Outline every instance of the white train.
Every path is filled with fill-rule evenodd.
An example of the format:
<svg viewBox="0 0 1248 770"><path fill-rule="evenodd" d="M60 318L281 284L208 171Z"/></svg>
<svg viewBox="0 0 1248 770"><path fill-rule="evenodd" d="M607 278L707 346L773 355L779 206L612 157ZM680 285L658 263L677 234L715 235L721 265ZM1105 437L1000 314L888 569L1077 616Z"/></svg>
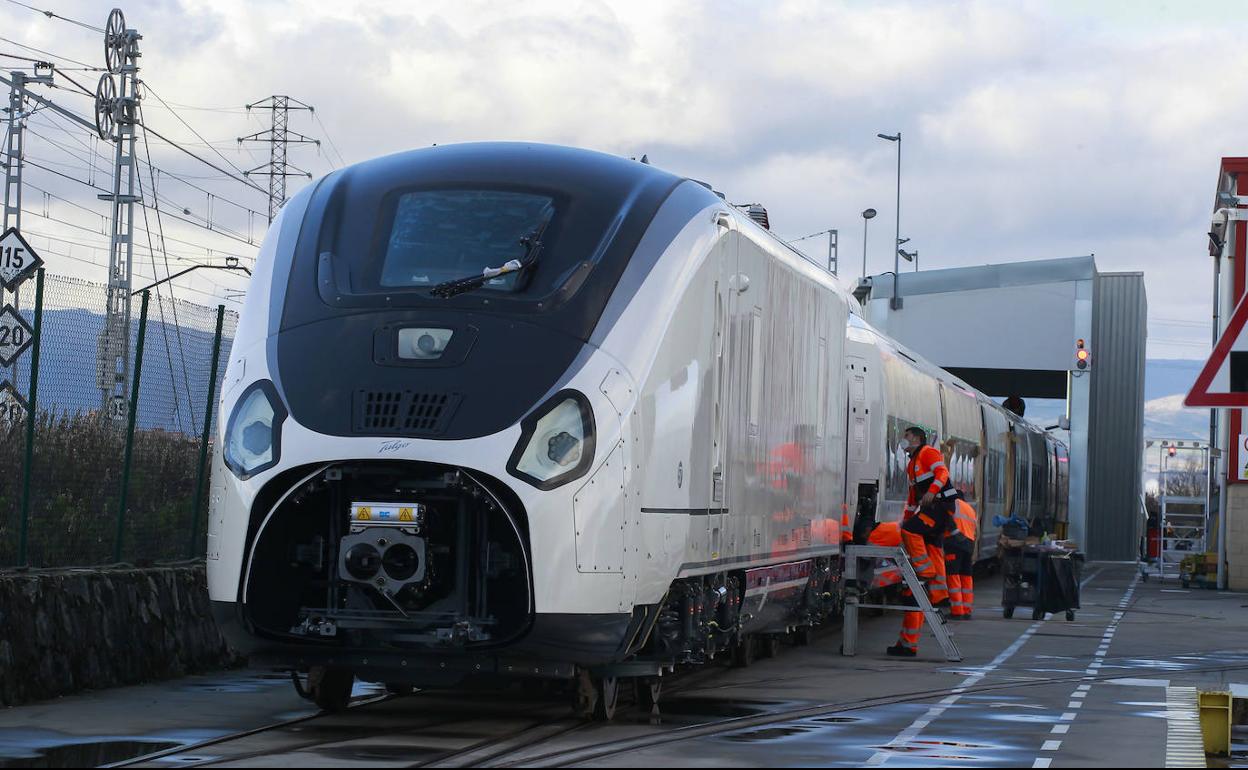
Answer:
<svg viewBox="0 0 1248 770"><path fill-rule="evenodd" d="M287 203L264 241L226 371L214 459L208 553L209 592L221 627L256 661L309 674L310 694L327 709L345 706L354 677L396 686L451 686L469 679L547 678L569 681L582 711L611 716L622 680L636 681L641 699L657 698L657 673L729 651L747 663L756 644L771 652L782 633L804 634L838 609L841 513L895 519L906 496L900 432L917 423L945 446L956 481L986 519L1012 511L1048 525L1064 519L1065 448L959 381L873 330L834 280L702 184L643 164L587 151L531 144L470 144L417 150L358 164L322 178ZM980 553L989 554L996 535L985 526Z"/></svg>

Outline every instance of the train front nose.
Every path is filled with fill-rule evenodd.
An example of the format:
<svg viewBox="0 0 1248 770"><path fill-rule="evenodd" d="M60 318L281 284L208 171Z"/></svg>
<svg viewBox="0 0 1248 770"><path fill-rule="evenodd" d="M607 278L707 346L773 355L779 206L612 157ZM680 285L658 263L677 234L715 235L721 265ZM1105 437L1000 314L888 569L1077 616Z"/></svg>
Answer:
<svg viewBox="0 0 1248 770"><path fill-rule="evenodd" d="M395 650L484 648L505 645L523 635L533 620L533 592L526 520L520 500L499 480L470 469L427 462L353 462L298 469L274 478L258 498L258 505L272 499L269 510L252 512L261 518L249 561L244 564L243 613L254 634L271 639L330 646Z"/></svg>

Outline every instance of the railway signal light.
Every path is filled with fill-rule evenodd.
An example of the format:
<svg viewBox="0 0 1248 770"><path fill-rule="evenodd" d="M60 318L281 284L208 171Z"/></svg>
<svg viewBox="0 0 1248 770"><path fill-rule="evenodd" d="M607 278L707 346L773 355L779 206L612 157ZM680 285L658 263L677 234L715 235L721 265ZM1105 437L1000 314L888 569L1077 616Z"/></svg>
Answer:
<svg viewBox="0 0 1248 770"><path fill-rule="evenodd" d="M1086 348L1084 339L1078 339L1076 342L1076 348L1075 359L1076 367L1080 370L1086 370L1090 365L1090 353Z"/></svg>

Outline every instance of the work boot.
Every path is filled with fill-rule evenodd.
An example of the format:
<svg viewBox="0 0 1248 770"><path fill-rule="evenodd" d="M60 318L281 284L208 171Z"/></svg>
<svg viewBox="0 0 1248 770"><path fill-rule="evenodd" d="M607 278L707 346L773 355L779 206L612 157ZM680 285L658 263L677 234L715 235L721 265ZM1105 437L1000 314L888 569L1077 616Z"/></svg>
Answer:
<svg viewBox="0 0 1248 770"><path fill-rule="evenodd" d="M945 598L938 602L933 602L933 607L937 609L951 609L951 601L949 597L945 597Z"/></svg>
<svg viewBox="0 0 1248 770"><path fill-rule="evenodd" d="M898 643L886 649L886 655L894 657L899 657L912 658L917 657L917 651Z"/></svg>

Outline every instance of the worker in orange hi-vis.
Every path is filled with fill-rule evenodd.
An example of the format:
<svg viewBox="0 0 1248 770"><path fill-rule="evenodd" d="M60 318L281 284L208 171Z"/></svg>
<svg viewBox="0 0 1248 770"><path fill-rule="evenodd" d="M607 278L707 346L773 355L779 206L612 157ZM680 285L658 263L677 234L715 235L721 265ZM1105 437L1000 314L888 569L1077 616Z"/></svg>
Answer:
<svg viewBox="0 0 1248 770"><path fill-rule="evenodd" d="M868 535L868 544L876 546L891 547L897 547L901 545L900 522L884 522L875 526ZM869 586L870 589L882 589L902 582L903 578L900 568L888 560L887 565L876 572Z"/></svg>
<svg viewBox="0 0 1248 770"><path fill-rule="evenodd" d="M971 620L974 600L973 579L973 562L977 531L977 514L973 507L960 497L955 503L953 527L945 536L944 546L951 603L951 619L956 620Z"/></svg>
<svg viewBox="0 0 1248 770"><path fill-rule="evenodd" d="M945 534L949 528L955 500L958 496L940 451L936 448L928 445L926 432L918 427L910 427L905 431L906 451L910 458L907 469L910 486L901 533L903 544L918 575L927 582L929 596L936 607L948 606L949 599L945 576L945 561L942 547Z"/></svg>
<svg viewBox="0 0 1248 770"><path fill-rule="evenodd" d="M903 622L897 645L888 649L888 653L893 656L910 657L917 656L918 645L924 620L922 612L908 611L903 614ZM902 545L902 522L885 522L876 526L871 532L868 539L869 544L887 547L897 547ZM893 565L877 572L870 585L870 589L881 589L903 582L903 576L899 567ZM908 587L903 587L902 596L913 598Z"/></svg>

